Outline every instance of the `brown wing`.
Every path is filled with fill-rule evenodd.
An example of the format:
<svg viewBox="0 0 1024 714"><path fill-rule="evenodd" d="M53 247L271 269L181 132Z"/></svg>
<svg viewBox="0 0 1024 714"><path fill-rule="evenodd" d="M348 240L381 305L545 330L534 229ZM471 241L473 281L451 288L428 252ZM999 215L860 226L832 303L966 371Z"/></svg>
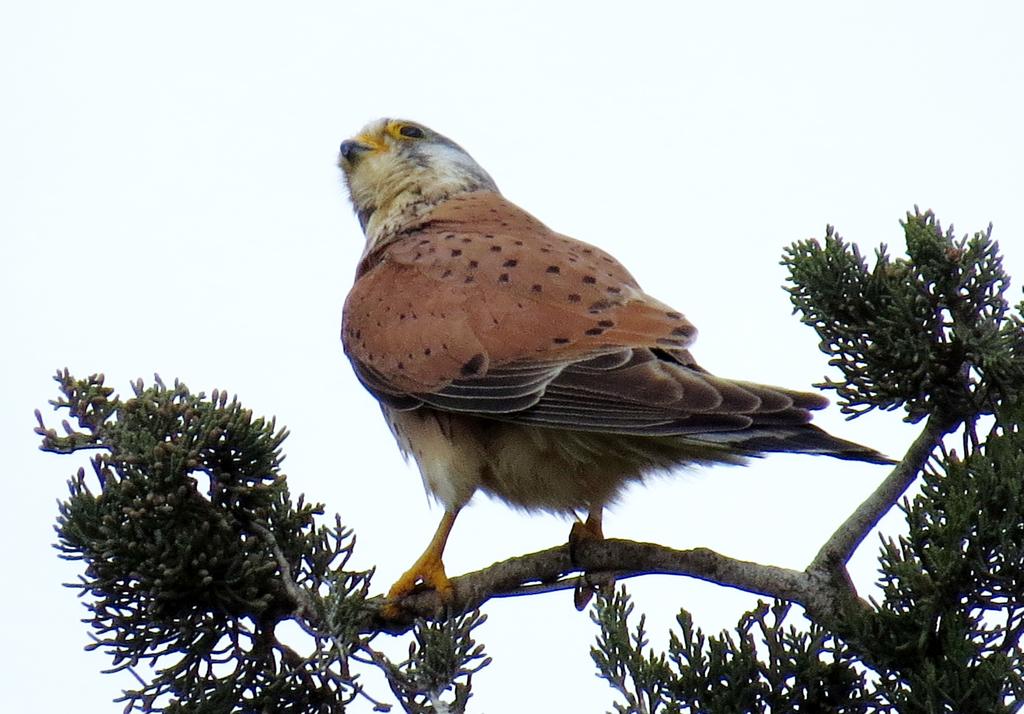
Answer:
<svg viewBox="0 0 1024 714"><path fill-rule="evenodd" d="M363 383L382 400L401 408L425 403L441 409L564 428L629 433L692 433L745 428L759 415L773 414L787 424L807 421L807 408L821 408L826 399L716 378L695 365L687 350L697 331L680 313L644 294L627 270L602 250L554 232L496 193L463 194L442 204L364 262L345 307L343 334L344 347Z"/></svg>

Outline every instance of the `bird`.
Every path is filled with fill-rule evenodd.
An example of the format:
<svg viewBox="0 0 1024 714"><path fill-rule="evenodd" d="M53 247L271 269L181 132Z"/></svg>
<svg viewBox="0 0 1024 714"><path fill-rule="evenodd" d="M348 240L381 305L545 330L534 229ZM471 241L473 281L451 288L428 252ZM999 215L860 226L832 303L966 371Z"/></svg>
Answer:
<svg viewBox="0 0 1024 714"><path fill-rule="evenodd" d="M628 485L683 466L742 463L771 452L807 453L880 464L894 463L876 450L833 436L810 423L811 413L829 404L822 395L719 377L700 366L690 352L698 331L679 311L647 294L619 261L598 247L558 233L504 197L489 174L459 144L418 122L382 117L340 144L338 163L366 242L343 310L341 342L357 378L376 399L403 455L416 461L427 492L445 508L441 521L423 553L387 592L392 604L418 588L433 588L444 599L451 599L452 585L443 565L443 552L458 513L478 491L527 511L546 511L574 518L569 543L603 538L602 513Z"/></svg>

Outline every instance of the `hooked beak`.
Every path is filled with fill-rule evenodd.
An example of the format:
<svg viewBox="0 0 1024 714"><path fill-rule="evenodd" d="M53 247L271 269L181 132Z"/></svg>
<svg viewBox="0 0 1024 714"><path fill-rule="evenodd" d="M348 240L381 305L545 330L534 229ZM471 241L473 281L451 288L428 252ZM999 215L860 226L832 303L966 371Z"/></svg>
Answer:
<svg viewBox="0 0 1024 714"><path fill-rule="evenodd" d="M386 148L384 144L371 138L361 135L353 139L349 139L342 142L339 148L340 157L342 161L346 162L350 165L354 165L360 158L364 154L371 151L380 151Z"/></svg>

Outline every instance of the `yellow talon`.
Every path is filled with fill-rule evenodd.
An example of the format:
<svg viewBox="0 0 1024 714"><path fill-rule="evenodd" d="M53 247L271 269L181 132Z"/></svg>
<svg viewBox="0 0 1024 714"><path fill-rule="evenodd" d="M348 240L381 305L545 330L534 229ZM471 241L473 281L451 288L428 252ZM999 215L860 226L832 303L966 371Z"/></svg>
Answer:
<svg viewBox="0 0 1024 714"><path fill-rule="evenodd" d="M392 585L387 596L387 602L381 611L384 618L395 619L401 612L398 601L416 589L417 583L421 583L437 592L442 601L449 602L453 595L453 587L445 571L442 559L444 549L458 510L446 511L428 547L412 566Z"/></svg>
<svg viewBox="0 0 1024 714"><path fill-rule="evenodd" d="M452 589L450 581L446 574L443 563L437 554L427 552L392 585L388 593L388 600L398 600L413 591L419 582L437 591L441 597L447 599L451 597Z"/></svg>

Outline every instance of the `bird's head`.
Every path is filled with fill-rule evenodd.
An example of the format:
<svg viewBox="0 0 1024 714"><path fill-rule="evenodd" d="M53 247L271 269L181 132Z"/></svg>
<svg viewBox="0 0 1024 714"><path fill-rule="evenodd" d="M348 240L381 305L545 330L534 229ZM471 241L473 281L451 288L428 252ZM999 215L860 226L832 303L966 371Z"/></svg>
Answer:
<svg viewBox="0 0 1024 714"><path fill-rule="evenodd" d="M386 239L399 228L441 201L460 193L479 190L498 191L495 183L467 152L454 142L424 126L410 121L393 119L379 119L369 124L356 136L341 143L338 164L342 170L354 208L367 237L368 249Z"/></svg>

